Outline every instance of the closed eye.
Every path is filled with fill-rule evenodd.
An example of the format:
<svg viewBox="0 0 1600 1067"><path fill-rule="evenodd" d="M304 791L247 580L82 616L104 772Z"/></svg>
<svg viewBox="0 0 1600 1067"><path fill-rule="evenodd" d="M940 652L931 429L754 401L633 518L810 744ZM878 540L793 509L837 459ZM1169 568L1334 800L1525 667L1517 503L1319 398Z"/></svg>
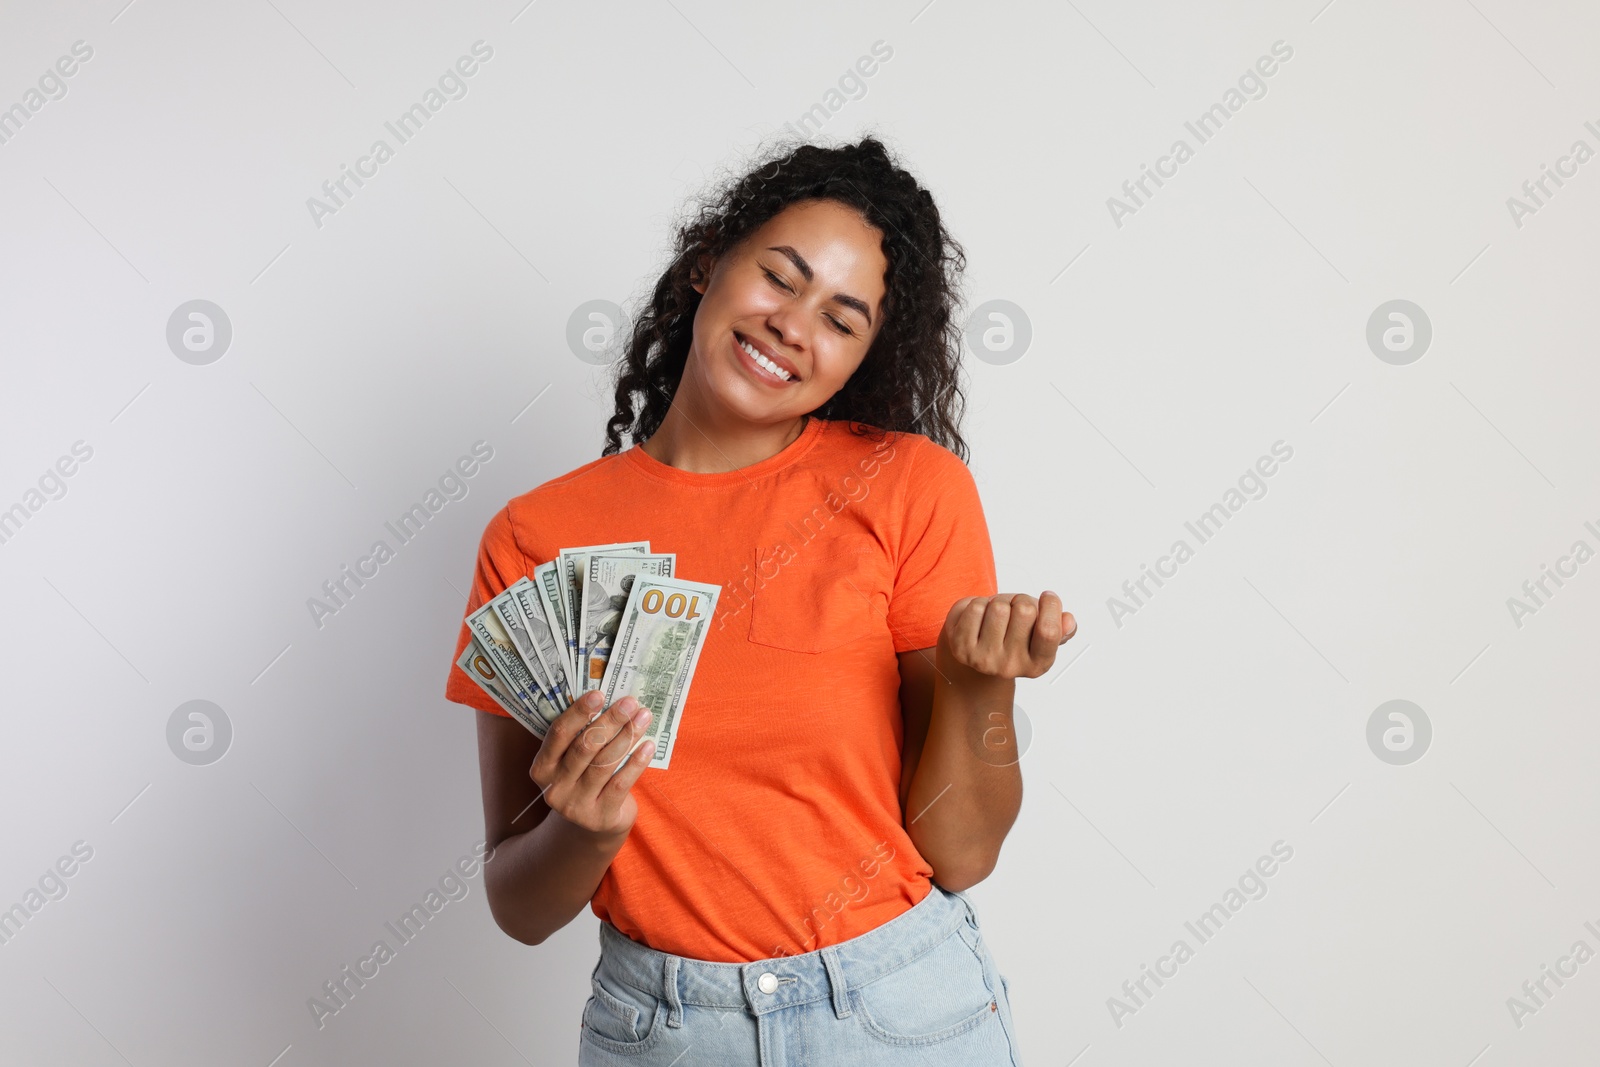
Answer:
<svg viewBox="0 0 1600 1067"><path fill-rule="evenodd" d="M784 292L793 293L793 289L785 281L768 269L762 267L763 273L767 279ZM828 320L835 328L839 332L847 336L853 336L853 331L840 320L832 316L828 316Z"/></svg>

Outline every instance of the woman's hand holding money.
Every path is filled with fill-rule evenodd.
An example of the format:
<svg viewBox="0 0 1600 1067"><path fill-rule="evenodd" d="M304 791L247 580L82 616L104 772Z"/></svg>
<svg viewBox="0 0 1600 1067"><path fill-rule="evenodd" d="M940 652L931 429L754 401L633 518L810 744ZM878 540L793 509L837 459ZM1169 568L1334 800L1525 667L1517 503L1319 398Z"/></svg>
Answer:
<svg viewBox="0 0 1600 1067"><path fill-rule="evenodd" d="M596 690L584 694L555 719L528 773L551 810L575 826L605 839L627 837L639 810L630 790L655 753L654 743L639 744L650 719L650 710L631 696L618 700L601 713L602 694Z"/></svg>

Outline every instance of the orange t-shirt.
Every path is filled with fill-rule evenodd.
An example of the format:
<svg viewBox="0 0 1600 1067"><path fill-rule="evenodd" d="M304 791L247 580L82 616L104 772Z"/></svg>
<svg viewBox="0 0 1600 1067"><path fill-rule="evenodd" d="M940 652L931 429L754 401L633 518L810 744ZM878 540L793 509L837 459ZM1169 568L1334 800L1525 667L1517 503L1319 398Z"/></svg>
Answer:
<svg viewBox="0 0 1600 1067"><path fill-rule="evenodd" d="M675 576L722 585L713 624L692 679L669 769L646 769L632 789L640 813L592 898L591 910L630 937L659 950L701 960L737 962L808 952L864 934L908 910L930 892L932 868L910 841L899 802L904 724L899 701L898 652L933 647L955 600L997 592L992 547L974 479L956 455L920 434L890 434L882 442L854 434L848 424L811 417L796 440L767 460L727 473L691 473L662 463L636 447L598 459L510 501L490 522L482 538L468 613L567 547L647 539L653 552L676 552ZM462 670L451 666L446 698L494 714L506 715ZM458 657L470 633L464 624L455 649Z"/></svg>

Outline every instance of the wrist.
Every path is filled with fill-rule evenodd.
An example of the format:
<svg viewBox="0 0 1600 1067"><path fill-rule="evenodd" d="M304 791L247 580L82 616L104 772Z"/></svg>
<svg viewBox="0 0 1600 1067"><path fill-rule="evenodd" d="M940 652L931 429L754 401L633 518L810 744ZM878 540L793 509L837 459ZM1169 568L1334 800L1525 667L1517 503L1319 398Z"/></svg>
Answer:
<svg viewBox="0 0 1600 1067"><path fill-rule="evenodd" d="M631 825L620 830L604 831L589 830L567 819L558 812L552 810L548 817L553 824L552 828L561 839L572 846L605 856L608 860L620 850L631 830Z"/></svg>
<svg viewBox="0 0 1600 1067"><path fill-rule="evenodd" d="M976 695L998 694L1012 690L1015 682L1013 678L986 674L958 660L941 635L936 647L935 664L938 682L942 685L955 686L966 692Z"/></svg>

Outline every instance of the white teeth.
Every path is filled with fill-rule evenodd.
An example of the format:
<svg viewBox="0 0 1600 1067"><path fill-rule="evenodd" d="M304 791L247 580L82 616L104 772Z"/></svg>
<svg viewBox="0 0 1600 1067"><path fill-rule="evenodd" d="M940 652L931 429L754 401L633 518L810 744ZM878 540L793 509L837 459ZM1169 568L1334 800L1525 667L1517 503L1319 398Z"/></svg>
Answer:
<svg viewBox="0 0 1600 1067"><path fill-rule="evenodd" d="M741 348L761 367L774 375L785 381L791 380L792 376L765 357L757 350L747 342L740 342Z"/></svg>

